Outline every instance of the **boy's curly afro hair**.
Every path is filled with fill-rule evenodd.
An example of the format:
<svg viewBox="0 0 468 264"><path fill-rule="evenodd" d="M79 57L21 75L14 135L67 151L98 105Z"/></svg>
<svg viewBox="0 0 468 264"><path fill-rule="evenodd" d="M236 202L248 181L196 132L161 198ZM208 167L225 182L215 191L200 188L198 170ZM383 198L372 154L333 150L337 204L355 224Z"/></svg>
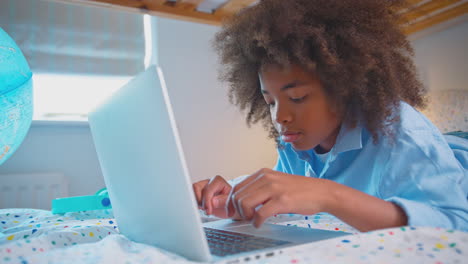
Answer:
<svg viewBox="0 0 468 264"><path fill-rule="evenodd" d="M415 107L424 108L426 91L416 77L416 71L412 59L413 49L398 25L400 18L397 11L405 6L405 1L401 0L264 0L255 5L243 10L224 23L222 30L214 38L214 47L219 54L222 66L220 78L229 84L229 97L231 102L247 113L246 120L248 125L261 121L270 132L270 136L275 139L279 136L272 123L268 106L261 95L258 73L264 66L271 65L286 67L292 64L300 65L303 69L317 73L328 97L339 109L344 121L351 125L361 121L370 132L375 142L382 136L395 136L391 124L399 120L399 109L400 101L404 101Z"/></svg>

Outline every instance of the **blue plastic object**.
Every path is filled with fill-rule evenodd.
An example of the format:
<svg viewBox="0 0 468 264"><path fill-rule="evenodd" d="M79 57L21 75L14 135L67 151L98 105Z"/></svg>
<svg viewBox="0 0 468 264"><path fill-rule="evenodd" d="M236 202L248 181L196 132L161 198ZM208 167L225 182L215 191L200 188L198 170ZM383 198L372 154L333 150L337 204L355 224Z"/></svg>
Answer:
<svg viewBox="0 0 468 264"><path fill-rule="evenodd" d="M27 62L20 49L9 35L0 27L0 165L4 163L17 149L20 145L25 137L30 127L33 113L32 86L32 73Z"/></svg>
<svg viewBox="0 0 468 264"><path fill-rule="evenodd" d="M88 196L81 196L62 198L54 199L52 202L52 214L61 214L69 212L87 211L91 210L108 209L112 208L110 200L108 196L107 189L103 188L94 195Z"/></svg>

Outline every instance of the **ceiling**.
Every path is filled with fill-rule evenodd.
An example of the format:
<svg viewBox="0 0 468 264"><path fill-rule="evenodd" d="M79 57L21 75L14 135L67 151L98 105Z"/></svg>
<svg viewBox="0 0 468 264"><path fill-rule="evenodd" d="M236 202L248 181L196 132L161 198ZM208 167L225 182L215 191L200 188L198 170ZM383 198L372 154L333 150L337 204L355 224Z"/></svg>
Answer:
<svg viewBox="0 0 468 264"><path fill-rule="evenodd" d="M229 16L243 8L256 3L256 0L52 0L54 1L87 5L102 6L117 9L159 16L200 23L215 25L221 25L222 19ZM468 14L468 0L407 0L411 5L411 7L399 11L403 15L401 25L405 33L409 35L447 21Z"/></svg>

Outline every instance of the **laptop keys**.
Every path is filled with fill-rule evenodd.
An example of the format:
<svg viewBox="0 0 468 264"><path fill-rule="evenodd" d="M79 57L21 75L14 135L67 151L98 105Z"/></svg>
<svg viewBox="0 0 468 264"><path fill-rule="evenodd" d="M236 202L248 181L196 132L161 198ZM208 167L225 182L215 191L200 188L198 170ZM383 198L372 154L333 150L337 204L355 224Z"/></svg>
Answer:
<svg viewBox="0 0 468 264"><path fill-rule="evenodd" d="M208 228L205 227L205 232L209 245L210 251L213 255L220 256L225 256L238 253L256 250L266 248L272 247L279 246L290 243L290 242L254 236L246 234Z"/></svg>

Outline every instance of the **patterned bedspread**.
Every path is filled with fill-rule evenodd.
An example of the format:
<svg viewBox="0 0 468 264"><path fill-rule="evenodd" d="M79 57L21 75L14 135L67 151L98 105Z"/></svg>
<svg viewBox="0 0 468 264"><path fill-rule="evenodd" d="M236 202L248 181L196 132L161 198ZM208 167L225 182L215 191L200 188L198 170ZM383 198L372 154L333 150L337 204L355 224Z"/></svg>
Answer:
<svg viewBox="0 0 468 264"><path fill-rule="evenodd" d="M54 215L49 211L30 209L1 209L0 214L0 263L133 263L193 263L181 257L160 249L131 241L119 233L118 226L110 210L104 210ZM274 216L267 221L275 224L312 228L350 232L350 235L323 241L315 242L289 248L281 255L248 263L434 263L468 263L468 234L460 231L425 227L401 227L361 233L332 216L327 214L319 214L310 216L290 215Z"/></svg>

